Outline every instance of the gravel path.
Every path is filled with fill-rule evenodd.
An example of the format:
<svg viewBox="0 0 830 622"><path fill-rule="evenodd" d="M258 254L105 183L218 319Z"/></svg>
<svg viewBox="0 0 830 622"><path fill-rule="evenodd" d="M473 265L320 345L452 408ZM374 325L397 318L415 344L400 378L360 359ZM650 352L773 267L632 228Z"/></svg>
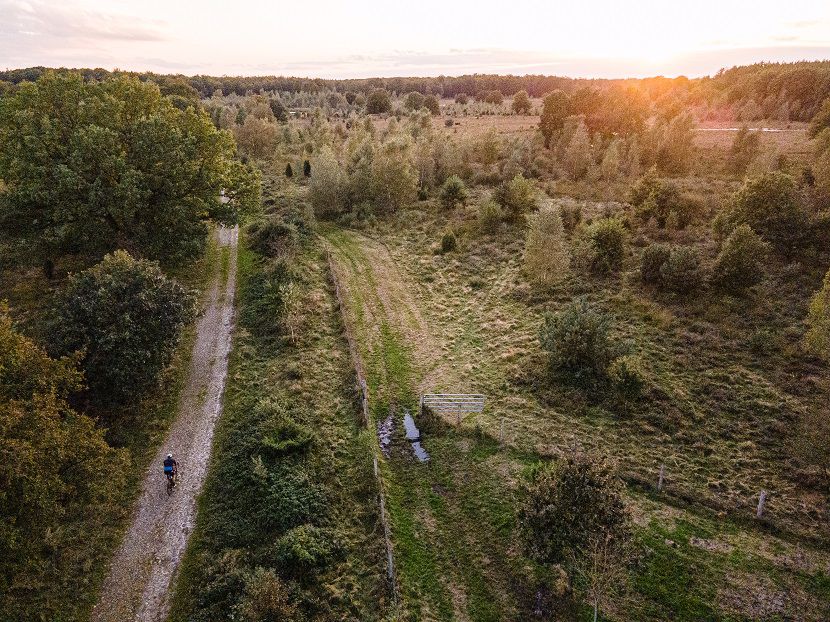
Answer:
<svg viewBox="0 0 830 622"><path fill-rule="evenodd" d="M220 283L222 270L218 265L203 314L198 320L197 335L187 380L180 399L178 416L147 472L131 526L113 559L98 602L92 613L91 622L162 622L169 612L169 588L195 522L195 498L202 486L210 454L214 427L221 410L234 317L234 303L238 230L222 228L218 233L220 246L229 248L229 262L226 283ZM172 452L180 464L180 479L172 496L167 496L161 463L168 452Z"/></svg>

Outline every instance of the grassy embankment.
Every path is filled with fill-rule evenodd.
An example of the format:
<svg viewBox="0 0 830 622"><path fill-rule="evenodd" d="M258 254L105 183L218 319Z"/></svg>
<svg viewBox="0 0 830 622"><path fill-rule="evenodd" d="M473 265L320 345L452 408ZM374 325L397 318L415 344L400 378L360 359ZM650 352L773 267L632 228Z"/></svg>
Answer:
<svg viewBox="0 0 830 622"><path fill-rule="evenodd" d="M72 540L80 544L76 549L57 552L50 567L25 582L32 587L30 595L15 595L15 608L20 611L39 612L42 618L58 622L85 621L94 605L112 553L119 543L132 517L132 505L139 493L143 476L176 413L179 395L186 378L195 339L195 321L184 332L170 366L163 375L158 389L134 406L115 412L99 413L99 423L106 428L106 438L111 445L125 449L129 457L127 479L128 483L117 500L103 513L87 516L82 524L66 524L64 529L83 535ZM57 279L50 283L38 269L10 269L0 273L0 290L4 299L8 300L12 316L21 330L37 339L43 340L44 315L48 309L53 292L61 287L69 271L84 269L85 264L80 258L66 262ZM209 287L213 276L220 267L220 250L213 234L201 259L168 270L168 274L203 295Z"/></svg>
<svg viewBox="0 0 830 622"><path fill-rule="evenodd" d="M293 343L282 334L277 309L269 309L270 322L258 323L250 315L262 312L263 290L258 286L268 262L247 247L241 235L238 264L238 316L222 418L218 422L209 472L198 506L197 529L192 535L175 589L172 620L219 620L257 601L250 595L258 574L274 572L307 620L380 619L385 605L382 540L377 519L376 489L372 472L370 434L361 428L354 400L354 378L328 280L325 261L310 240L291 261L302 293L303 321ZM252 326L271 326L267 335ZM307 539L295 537L301 533L310 534Z"/></svg>

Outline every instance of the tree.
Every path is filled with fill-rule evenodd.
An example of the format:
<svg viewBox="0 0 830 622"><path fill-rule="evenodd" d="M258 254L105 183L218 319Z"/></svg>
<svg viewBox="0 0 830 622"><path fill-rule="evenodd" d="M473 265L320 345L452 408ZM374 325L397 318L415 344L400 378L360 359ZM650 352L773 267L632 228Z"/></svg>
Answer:
<svg viewBox="0 0 830 622"><path fill-rule="evenodd" d="M429 111L431 115L436 116L440 114L440 103L438 99L435 95L429 95L424 98L423 107Z"/></svg>
<svg viewBox="0 0 830 622"><path fill-rule="evenodd" d="M822 287L816 292L811 301L806 321L808 328L805 338L805 343L808 350L818 356L830 360L830 270L824 278Z"/></svg>
<svg viewBox="0 0 830 622"><path fill-rule="evenodd" d="M728 292L741 292L759 282L763 276L765 263L769 250L769 245L762 240L747 224L741 224L733 231L726 240L715 262L713 270L712 281L721 289Z"/></svg>
<svg viewBox="0 0 830 622"><path fill-rule="evenodd" d="M694 217L696 210L696 206L682 195L676 184L658 179L656 168L652 167L633 185L629 193L629 201L635 208L636 214L644 221L649 221L652 217L659 228L665 228L671 215L675 214L680 228L685 227Z"/></svg>
<svg viewBox="0 0 830 622"><path fill-rule="evenodd" d="M537 202L537 190L536 185L533 180L526 179L520 172L509 181L504 183L496 190L495 198L504 209L507 217L516 220L525 214L536 208Z"/></svg>
<svg viewBox="0 0 830 622"><path fill-rule="evenodd" d="M609 334L610 318L604 313L591 306L585 298L579 298L557 314L546 313L539 335L540 345L549 354L549 367L552 372L562 370L572 375L577 379L597 377L605 373L608 362L611 358L612 350Z"/></svg>
<svg viewBox="0 0 830 622"><path fill-rule="evenodd" d="M279 140L279 128L274 122L249 114L242 125L235 126L234 133L239 150L244 154L253 158L264 158L272 154ZM270 108L264 107L270 112Z"/></svg>
<svg viewBox="0 0 830 622"><path fill-rule="evenodd" d="M590 263L591 271L597 274L608 274L619 270L622 266L625 250L625 240L626 236L624 226L618 218L604 218L594 222L586 229L585 236L589 243L592 255Z"/></svg>
<svg viewBox="0 0 830 622"><path fill-rule="evenodd" d="M420 92L414 91L407 94L404 99L404 107L410 111L414 111L420 109L424 104L424 97Z"/></svg>
<svg viewBox="0 0 830 622"><path fill-rule="evenodd" d="M453 209L457 205L464 205L468 197L468 193L465 183L457 176L452 174L444 183L441 188L440 195L441 201L446 209Z"/></svg>
<svg viewBox="0 0 830 622"><path fill-rule="evenodd" d="M529 114L531 107L531 103L527 91L521 90L514 94L512 102L512 110L517 114Z"/></svg>
<svg viewBox="0 0 830 622"><path fill-rule="evenodd" d="M688 294L698 289L703 281L703 274L701 264L700 253L696 248L688 246L681 246L672 249L669 257L660 268L661 284L667 289L678 294Z"/></svg>
<svg viewBox="0 0 830 622"><path fill-rule="evenodd" d="M621 402L625 403L636 400L640 396L645 385L645 375L640 358L634 355L623 355L613 360L609 366L607 372L613 388Z"/></svg>
<svg viewBox="0 0 830 622"><path fill-rule="evenodd" d="M543 109L540 118L540 129L544 137L546 147L550 146L553 135L564 127L564 122L567 117L571 115L571 110L568 97L562 90L556 90L546 96L543 100Z"/></svg>
<svg viewBox="0 0 830 622"><path fill-rule="evenodd" d="M603 536L614 548L621 548L631 540L630 521L623 497L624 486L609 463L602 456L575 453L551 464L538 467L531 473L530 481L524 487L524 500L519 509L518 518L520 532L526 553L537 562L544 564L567 563L572 556L582 557L586 553L597 536Z"/></svg>
<svg viewBox="0 0 830 622"><path fill-rule="evenodd" d="M667 123L658 123L652 130L653 135L652 140L655 151L653 155L653 161L661 171L670 174L683 174L688 169L689 163L694 152L695 126L694 120L690 114L684 112L674 117Z"/></svg>
<svg viewBox="0 0 830 622"><path fill-rule="evenodd" d="M348 178L330 147L326 146L321 151L314 164L314 174L311 178L308 196L316 216L320 218L332 218L341 214L347 208L348 192Z"/></svg>
<svg viewBox="0 0 830 622"><path fill-rule="evenodd" d="M478 210L478 223L481 230L487 233L494 233L504 218L504 214L499 204L491 196L486 196L479 205Z"/></svg>
<svg viewBox="0 0 830 622"><path fill-rule="evenodd" d="M529 217L529 229L525 243L524 260L525 271L533 281L542 286L549 286L559 281L567 275L570 260L567 248L562 220L558 210L552 207L545 207Z"/></svg>
<svg viewBox="0 0 830 622"><path fill-rule="evenodd" d="M503 94L498 90L493 89L480 94L481 100L487 103L495 105L501 105L503 102Z"/></svg>
<svg viewBox="0 0 830 622"><path fill-rule="evenodd" d="M37 82L20 84L13 95L4 98L0 110L0 176L8 188L0 197L0 231L26 244L31 254L48 263L67 252L81 252L97 257L124 245L152 258L174 261L197 255L204 248L209 219L231 224L243 213L259 207L246 201L258 197L245 193L222 205L219 195L245 176L254 184L255 173L234 159L235 149L232 135L216 129L205 110L191 106L181 111L159 92L158 86L124 75L101 82L85 82L79 73L47 71Z"/></svg>
<svg viewBox="0 0 830 622"><path fill-rule="evenodd" d="M732 198L731 205L724 217L728 223L727 229L730 230L740 224L746 224L781 251L787 252L804 243L808 224L807 214L801 206L796 195L796 186L792 177L782 172L772 172L747 180Z"/></svg>
<svg viewBox="0 0 830 622"><path fill-rule="evenodd" d="M59 553L82 550L82 543L97 526L96 521L112 519L112 509L123 502L120 493L126 484L128 452L111 449L92 419L71 409L66 399L81 388L83 379L74 357L51 359L41 347L14 331L7 307L0 305L0 456L0 491L0 574L5 586L0 596L0 607L9 619L30 619L34 610L19 611L26 600L19 595L33 585L43 585L51 577L78 574L78 556ZM53 611L45 617L56 618L67 612Z"/></svg>
<svg viewBox="0 0 830 622"><path fill-rule="evenodd" d="M603 179L607 181L614 181L620 176L621 159L619 147L619 140L615 138L608 145L603 156L600 166L600 174Z"/></svg>
<svg viewBox="0 0 830 622"><path fill-rule="evenodd" d="M826 128L830 128L830 97L827 97L822 103L822 105L813 117L810 124L809 130L809 134L812 139L822 132Z"/></svg>
<svg viewBox="0 0 830 622"><path fill-rule="evenodd" d="M99 264L72 277L66 287L57 297L50 324L50 348L59 355L82 352L81 361L92 397L99 403L119 405L140 397L157 382L158 378L171 359L184 327L195 315L195 297L176 282L166 277L155 262L136 260L125 251L117 251L106 256Z"/></svg>
<svg viewBox="0 0 830 622"><path fill-rule="evenodd" d="M390 112L392 108L391 98L388 92L384 89L376 89L370 92L366 100L366 108L367 114L380 114Z"/></svg>
<svg viewBox="0 0 830 622"><path fill-rule="evenodd" d="M344 97L347 103L347 104L352 105L355 103L357 96L356 92L351 91L347 91L344 93Z"/></svg>
<svg viewBox="0 0 830 622"><path fill-rule="evenodd" d="M464 105L468 104L469 99L467 94L465 93L457 93L454 99L455 103L462 105Z"/></svg>
<svg viewBox="0 0 830 622"><path fill-rule="evenodd" d="M743 125L736 134L727 157L727 169L734 174L741 175L745 173L749 165L757 156L760 149L760 136L758 132L750 132L745 124Z"/></svg>
<svg viewBox="0 0 830 622"><path fill-rule="evenodd" d="M416 197L418 177L412 163L410 142L403 137L398 136L387 139L380 147L380 152L373 162L372 175L373 192L378 210L389 212L394 212L414 201Z"/></svg>
<svg viewBox="0 0 830 622"><path fill-rule="evenodd" d="M591 144L586 125L580 120L571 136L569 141L566 146L563 155L564 165L571 179L577 180L583 177L587 172L592 163L591 150Z"/></svg>

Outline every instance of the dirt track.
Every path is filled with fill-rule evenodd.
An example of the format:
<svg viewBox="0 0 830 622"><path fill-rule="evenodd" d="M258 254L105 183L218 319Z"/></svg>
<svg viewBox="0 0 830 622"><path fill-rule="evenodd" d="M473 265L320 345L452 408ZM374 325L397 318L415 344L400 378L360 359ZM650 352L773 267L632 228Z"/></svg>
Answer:
<svg viewBox="0 0 830 622"><path fill-rule="evenodd" d="M195 522L195 498L202 486L210 454L215 423L220 414L233 328L237 238L237 229L222 229L218 232L220 247L228 247L229 259L226 283L222 283L222 269L218 266L197 327L197 335L187 380L180 399L177 417L145 476L142 493L135 509L133 521L113 559L98 602L91 616L92 622L159 622L165 619L169 610L169 588ZM161 463L168 452L173 452L181 467L179 484L170 498L165 491Z"/></svg>

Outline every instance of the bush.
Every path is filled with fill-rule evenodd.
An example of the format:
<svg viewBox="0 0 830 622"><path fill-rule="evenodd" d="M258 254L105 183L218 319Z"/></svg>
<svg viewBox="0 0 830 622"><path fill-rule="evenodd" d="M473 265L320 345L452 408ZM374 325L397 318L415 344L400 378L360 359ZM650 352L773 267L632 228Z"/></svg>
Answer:
<svg viewBox="0 0 830 622"><path fill-rule="evenodd" d="M467 94L463 93L457 93L454 99L455 103L459 104L464 105L468 104L469 99Z"/></svg>
<svg viewBox="0 0 830 622"><path fill-rule="evenodd" d="M722 217L725 221L721 228L724 233L730 233L738 224L747 224L762 237L783 252L791 252L793 248L803 245L808 227L808 219L798 200L795 183L792 177L782 172L771 172L746 181L741 189L733 196L729 210Z"/></svg>
<svg viewBox="0 0 830 622"><path fill-rule="evenodd" d="M654 219L658 227L663 228L671 224L678 229L685 228L694 218L699 210L698 206L691 200L683 196L674 184L662 181L657 177L656 170L652 168L638 180L629 193L629 200L634 207L639 218L644 221ZM670 223L670 218L675 223Z"/></svg>
<svg viewBox="0 0 830 622"><path fill-rule="evenodd" d="M608 376L616 394L623 401L632 401L639 398L645 385L645 375L641 361L639 357L632 355L625 355L615 359L608 367Z"/></svg>
<svg viewBox="0 0 830 622"><path fill-rule="evenodd" d="M526 240L524 256L524 268L531 280L543 286L549 286L564 278L567 274L570 260L565 239L563 226L559 211L551 207L546 207L529 217L529 229Z"/></svg>
<svg viewBox="0 0 830 622"><path fill-rule="evenodd" d="M743 224L737 227L729 236L725 242L715 262L712 280L718 287L726 291L740 292L758 283L763 277L765 261L770 247L747 225Z"/></svg>
<svg viewBox="0 0 830 622"><path fill-rule="evenodd" d="M825 359L830 359L830 270L824 277L822 288L812 297L807 318L808 329L805 337L805 342L808 350Z"/></svg>
<svg viewBox="0 0 830 622"><path fill-rule="evenodd" d="M743 175L749 166L759 153L761 144L760 136L759 132L755 131L750 132L745 124L736 134L727 156L727 170L736 175Z"/></svg>
<svg viewBox="0 0 830 622"><path fill-rule="evenodd" d="M331 530L306 524L291 529L282 536L276 543L276 560L283 569L292 574L303 575L325 567L339 547L334 534Z"/></svg>
<svg viewBox="0 0 830 622"><path fill-rule="evenodd" d="M239 611L244 622L269 622L277 620L288 622L297 619L298 609L291 601L289 589L280 579L273 570L257 567L250 575L246 576L244 593L239 605Z"/></svg>
<svg viewBox="0 0 830 622"><path fill-rule="evenodd" d="M697 249L687 246L682 246L672 249L669 258L660 268L661 281L664 287L670 291L680 294L688 294L696 290L702 285L703 277L700 255Z"/></svg>
<svg viewBox="0 0 830 622"><path fill-rule="evenodd" d="M504 214L500 206L495 200L490 197L486 197L479 205L478 212L478 223L480 228L484 231L490 233L494 233L504 218Z"/></svg>
<svg viewBox="0 0 830 622"><path fill-rule="evenodd" d="M640 274L642 282L649 284L657 285L662 283L661 269L668 260L672 250L666 245L662 244L651 244L642 251Z"/></svg>
<svg viewBox="0 0 830 622"><path fill-rule="evenodd" d="M261 255L270 258L283 257L291 253L298 243L299 239L299 234L296 227L277 218L271 218L253 222L246 228L246 240L250 248Z"/></svg>
<svg viewBox="0 0 830 622"><path fill-rule="evenodd" d="M195 315L195 297L176 282L166 277L156 263L133 259L126 251L117 251L107 256L97 265L72 277L64 290L57 297L50 324L51 349L61 355L79 351L83 352L81 364L92 396L98 403L123 404L137 398L155 385L163 369L168 365L177 345L183 328Z"/></svg>
<svg viewBox="0 0 830 622"><path fill-rule="evenodd" d="M424 96L418 92L415 91L408 93L404 99L404 107L410 111L414 111L420 109L424 104Z"/></svg>
<svg viewBox="0 0 830 622"><path fill-rule="evenodd" d="M293 176L293 171L292 167L290 163L286 163L285 173L285 177L290 178L294 177Z"/></svg>
<svg viewBox="0 0 830 622"><path fill-rule="evenodd" d="M577 378L601 376L605 372L612 353L609 331L610 319L608 315L592 307L584 297L569 304L563 311L556 314L546 313L539 335L540 346L549 354L549 365L552 372L562 370Z"/></svg>
<svg viewBox="0 0 830 622"><path fill-rule="evenodd" d="M447 253L456 250L457 246L457 238L452 230L448 230L442 235L441 242L441 253Z"/></svg>
<svg viewBox="0 0 830 622"><path fill-rule="evenodd" d="M570 201L560 204L560 209L563 225L566 231L571 232L575 230L578 225L582 222L582 204L577 202Z"/></svg>
<svg viewBox="0 0 830 622"><path fill-rule="evenodd" d="M592 541L598 536L618 547L624 546L631 538L629 517L623 498L624 485L604 458L579 453L565 458L555 463L539 467L532 472L530 481L525 487L524 501L520 507L518 519L521 535L527 555L539 563L552 564L567 562L573 554L580 554L587 550Z"/></svg>
<svg viewBox="0 0 830 622"><path fill-rule="evenodd" d="M468 191L466 186L462 180L456 175L452 175L443 184L440 191L440 198L442 203L446 209L452 209L457 205L465 205L468 198Z"/></svg>
<svg viewBox="0 0 830 622"><path fill-rule="evenodd" d="M518 174L509 181L502 184L497 190L495 194L495 198L499 204L503 207L508 217L514 220L535 209L537 205L536 196L537 192L536 185L532 180L526 179L522 174Z"/></svg>
<svg viewBox="0 0 830 622"><path fill-rule="evenodd" d="M440 114L440 105L439 101L436 96L432 95L428 95L424 100L423 107L427 109L431 115L436 116Z"/></svg>
<svg viewBox="0 0 830 622"><path fill-rule="evenodd" d="M375 89L368 94L366 101L366 110L367 114L380 114L390 112L392 108L391 98L388 92L383 89Z"/></svg>
<svg viewBox="0 0 830 622"><path fill-rule="evenodd" d="M586 237L589 242L592 253L590 270L597 274L609 274L618 270L622 267L625 251L625 242L626 234L623 222L616 218L604 218L593 223L586 229Z"/></svg>
<svg viewBox="0 0 830 622"><path fill-rule="evenodd" d="M529 114L531 107L531 103L527 91L521 90L514 94L512 102L512 109L515 114Z"/></svg>
<svg viewBox="0 0 830 622"><path fill-rule="evenodd" d="M285 291L285 285L293 279L293 275L284 259L263 267L252 274L248 279L240 293L243 301L240 317L241 324L255 337L264 341L271 341L281 334L281 323L284 306L283 295Z"/></svg>

